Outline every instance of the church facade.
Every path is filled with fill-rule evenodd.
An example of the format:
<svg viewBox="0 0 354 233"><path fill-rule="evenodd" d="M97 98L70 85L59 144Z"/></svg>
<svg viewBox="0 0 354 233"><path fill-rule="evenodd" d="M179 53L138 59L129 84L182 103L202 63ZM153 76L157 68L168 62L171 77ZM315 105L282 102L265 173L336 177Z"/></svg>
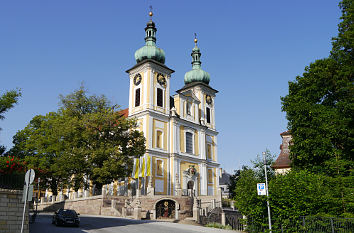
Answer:
<svg viewBox="0 0 354 233"><path fill-rule="evenodd" d="M195 39L195 46L192 51L192 70L186 73L184 77L184 86L177 90L176 94L171 93L170 81L174 71L165 65L165 52L156 46L156 30L155 23L150 19L145 29L145 45L136 51L135 56L136 63L133 67L126 71L129 75L129 107L127 111L128 117L137 119L138 128L144 135L146 139L146 154L152 158L152 174L151 178L140 179L140 186L142 194L147 193L149 185L153 187L155 195L178 195L178 189L186 192L191 191L197 196L212 196L217 195L219 184L219 168L217 148L217 134L215 116L215 99L218 92L209 85L210 75L201 69L200 50L197 45L197 39Z"/></svg>

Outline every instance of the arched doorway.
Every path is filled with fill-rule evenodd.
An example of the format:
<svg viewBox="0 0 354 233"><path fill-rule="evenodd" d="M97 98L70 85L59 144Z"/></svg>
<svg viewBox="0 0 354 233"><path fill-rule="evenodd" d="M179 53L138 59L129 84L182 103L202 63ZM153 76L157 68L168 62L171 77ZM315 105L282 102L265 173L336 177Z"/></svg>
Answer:
<svg viewBox="0 0 354 233"><path fill-rule="evenodd" d="M175 217L176 205L174 201L172 200L162 200L156 203L156 218L158 219L165 218L169 218L174 219Z"/></svg>
<svg viewBox="0 0 354 233"><path fill-rule="evenodd" d="M194 189L194 181L190 180L191 181L188 181L187 185L187 189Z"/></svg>

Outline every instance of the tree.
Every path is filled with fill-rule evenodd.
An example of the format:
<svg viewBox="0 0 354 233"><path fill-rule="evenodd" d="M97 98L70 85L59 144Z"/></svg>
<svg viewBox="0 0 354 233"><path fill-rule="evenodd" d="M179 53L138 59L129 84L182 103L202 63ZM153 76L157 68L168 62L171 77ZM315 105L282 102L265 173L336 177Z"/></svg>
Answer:
<svg viewBox="0 0 354 233"><path fill-rule="evenodd" d="M2 95L0 97L0 120L2 120L5 118L4 114L15 105L18 101L18 99L21 95L21 91L19 90L12 90L6 92ZM6 150L5 146L1 145L0 146L0 157ZM0 129L1 131L1 127Z"/></svg>
<svg viewBox="0 0 354 233"><path fill-rule="evenodd" d="M8 111L10 109L18 102L18 99L21 95L21 91L19 90L10 90L12 91L7 91L7 92L0 96L0 120L4 119L5 118L4 113Z"/></svg>
<svg viewBox="0 0 354 233"><path fill-rule="evenodd" d="M242 171L245 171L251 169L247 166L242 166L242 168L238 170L235 170L233 175L230 176L230 183L228 187L230 191L230 197L233 199L236 195L236 187L239 180L240 180ZM264 169L264 164L263 159L264 158L259 155L258 154L255 160L251 160L252 165L252 169L254 173L255 177L260 180L265 180ZM275 155L272 155L268 149L266 149L266 155L267 173L268 179L271 179L275 175L274 171L271 167L271 166L274 161Z"/></svg>
<svg viewBox="0 0 354 233"><path fill-rule="evenodd" d="M266 226L268 220L266 219L267 214L266 197L264 196L259 196L257 193L257 183L265 183L264 167L263 156L257 155L256 159L250 162L254 165L250 168L245 166L237 172L239 175L237 178L234 191L234 196L235 204L237 208L242 214L247 216L252 225L262 225ZM266 150L266 161L268 182L274 178L274 172L270 165L274 162L275 156L271 154L269 150Z"/></svg>
<svg viewBox="0 0 354 233"><path fill-rule="evenodd" d="M352 157L354 140L353 133L354 123L353 119L354 111L354 87L353 83L354 65L353 46L354 42L353 11L354 13L352 1L343 0L340 4L343 14L341 18L343 20L339 25L339 33L337 37L333 39L333 47L330 57L316 61L306 68L302 76L298 76L295 81L289 82L289 94L281 98L282 102L282 110L286 112L288 121L288 127L293 137L293 142L290 148L292 161L295 168L308 169L317 172L321 172L331 175L349 175L353 165Z"/></svg>
<svg viewBox="0 0 354 233"><path fill-rule="evenodd" d="M25 155L29 167L39 168L44 171L44 176L55 195L59 187L67 187L72 188L76 191L80 188L88 185L88 179L99 188L103 185L111 182L116 179L130 175L132 167L132 158L145 153L145 139L142 133L134 129L137 127L135 119L126 119L104 96L88 96L85 88L81 88L66 96L61 96L60 109L56 112L49 113L45 116L37 116L33 118L29 125L14 136L14 147L11 149Z"/></svg>

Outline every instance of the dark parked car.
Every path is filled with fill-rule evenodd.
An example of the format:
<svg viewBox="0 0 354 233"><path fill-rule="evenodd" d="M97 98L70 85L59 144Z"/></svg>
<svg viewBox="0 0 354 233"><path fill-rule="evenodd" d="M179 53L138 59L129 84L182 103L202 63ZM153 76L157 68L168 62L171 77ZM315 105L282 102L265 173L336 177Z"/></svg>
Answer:
<svg viewBox="0 0 354 233"><path fill-rule="evenodd" d="M73 225L78 227L80 223L80 218L77 216L79 215L75 210L65 209L58 209L54 214L52 220L52 224L55 224L56 226L61 225Z"/></svg>

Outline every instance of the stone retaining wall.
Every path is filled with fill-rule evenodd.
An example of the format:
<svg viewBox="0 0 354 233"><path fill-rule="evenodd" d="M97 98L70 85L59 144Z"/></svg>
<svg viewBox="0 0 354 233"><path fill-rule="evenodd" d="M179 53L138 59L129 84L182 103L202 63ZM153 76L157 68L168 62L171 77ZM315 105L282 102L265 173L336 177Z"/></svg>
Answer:
<svg viewBox="0 0 354 233"><path fill-rule="evenodd" d="M56 202L47 202L41 203L37 206L39 211L49 212L53 212L61 208L66 209L73 209L77 212L83 214L101 215L101 209L103 206L103 200L102 195L98 195L100 196L96 196L84 198L79 198L72 200L68 200Z"/></svg>
<svg viewBox="0 0 354 233"><path fill-rule="evenodd" d="M21 230L23 210L24 204L22 201L23 190L16 190L0 189L0 233L19 233ZM25 216L24 229L23 233L29 233L29 219L28 204L27 204Z"/></svg>

